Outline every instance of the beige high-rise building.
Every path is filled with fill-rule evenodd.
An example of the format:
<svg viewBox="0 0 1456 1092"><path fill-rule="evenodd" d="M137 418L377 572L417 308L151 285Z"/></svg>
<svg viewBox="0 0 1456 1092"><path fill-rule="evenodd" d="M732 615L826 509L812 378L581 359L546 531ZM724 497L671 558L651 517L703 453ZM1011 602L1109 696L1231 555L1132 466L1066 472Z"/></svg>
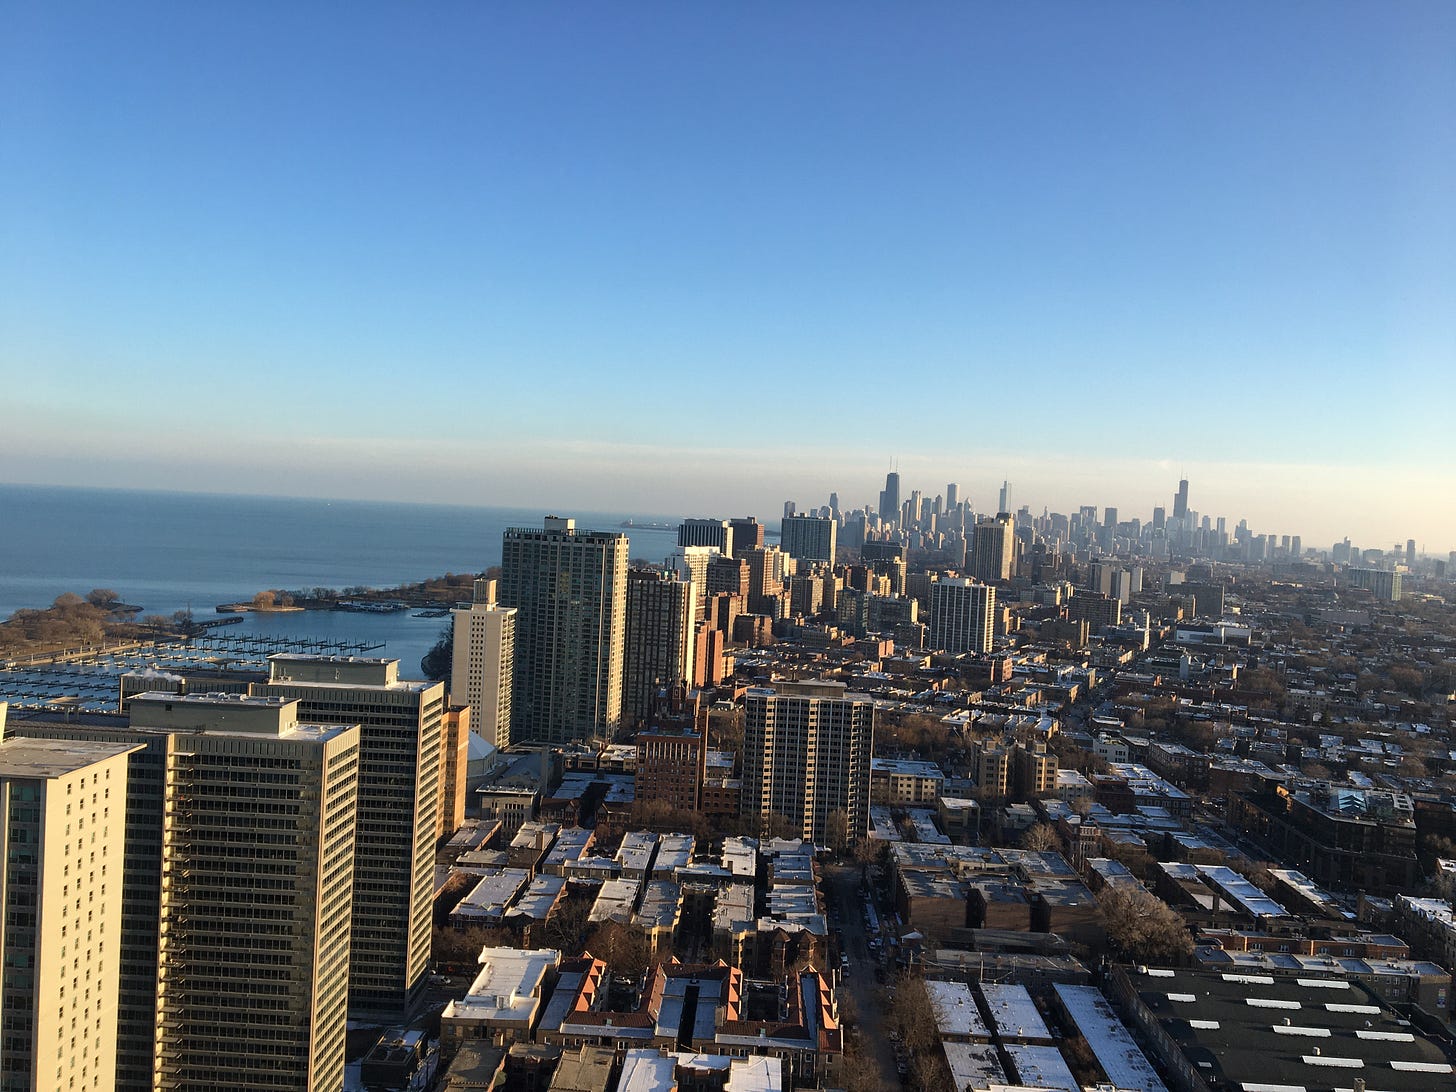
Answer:
<svg viewBox="0 0 1456 1092"><path fill-rule="evenodd" d="M161 1092L281 1090L312 1092L339 1089L344 1081L356 803L360 777L360 729L355 725L301 723L299 702L274 697L150 694L131 699L132 728L166 733L166 770L162 804L162 869L157 965L154 1087Z"/></svg>
<svg viewBox="0 0 1456 1092"><path fill-rule="evenodd" d="M619 532L578 531L572 519L547 516L541 529L509 528L503 536L500 602L517 610L511 740L561 743L614 734L621 722L628 538Z"/></svg>
<svg viewBox="0 0 1456 1092"><path fill-rule="evenodd" d="M277 654L270 657L270 682L252 686L252 693L298 700L300 717L316 723L359 724L361 735L349 1010L351 1018L399 1021L415 1013L428 983L434 867L441 771L442 724L445 708L443 683L400 680L397 659Z"/></svg>
<svg viewBox="0 0 1456 1092"><path fill-rule="evenodd" d="M992 584L1010 579L1015 563L1015 538L1012 517L1003 511L993 518L980 521L975 526L973 534L971 570L973 576L984 583Z"/></svg>
<svg viewBox="0 0 1456 1092"><path fill-rule="evenodd" d="M475 602L453 610L452 700L468 704L472 710L471 718L474 732L500 749L509 747L517 610L495 603L496 581L477 581Z"/></svg>
<svg viewBox="0 0 1456 1092"><path fill-rule="evenodd" d="M0 936L3 987L0 991L0 1091L13 1092L78 1089L108 1091L115 1088L122 892L125 844L125 808L129 746L72 741L9 739L0 742L0 803L6 820L0 831L4 865L0 875L0 901L6 910ZM6 716L0 703L0 727Z"/></svg>
<svg viewBox="0 0 1456 1092"><path fill-rule="evenodd" d="M123 801L126 830L124 864L118 868L121 897L121 922L119 1006L115 1092L150 1092L153 1086L158 925L160 905L162 792L166 767L167 733L131 729L124 717L65 718L53 713L50 720L33 712L0 720L5 739L58 740L129 746L127 788Z"/></svg>
<svg viewBox="0 0 1456 1092"><path fill-rule="evenodd" d="M436 839L440 842L451 837L459 830L465 820L466 786L468 774L472 711L470 705L452 705L443 713L441 730L440 789L438 796Z"/></svg>
<svg viewBox="0 0 1456 1092"><path fill-rule="evenodd" d="M864 836L868 828L871 765L875 708L868 695L849 692L842 682L785 682L746 691L741 809L743 815L758 820L761 830L772 827L774 815L785 821L793 834L827 846L842 838L850 842Z"/></svg>
<svg viewBox="0 0 1456 1092"><path fill-rule="evenodd" d="M674 573L650 569L635 569L628 572L626 590L626 624L625 628L623 722L634 727L646 722L657 691L690 681L693 667L694 604L697 597L695 583L681 579Z"/></svg>

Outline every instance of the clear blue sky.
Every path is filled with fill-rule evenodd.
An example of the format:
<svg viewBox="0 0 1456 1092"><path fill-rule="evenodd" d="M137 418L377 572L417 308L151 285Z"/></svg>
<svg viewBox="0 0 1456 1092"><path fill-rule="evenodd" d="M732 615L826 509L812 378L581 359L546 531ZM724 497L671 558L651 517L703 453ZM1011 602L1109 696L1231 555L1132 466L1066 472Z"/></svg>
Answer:
<svg viewBox="0 0 1456 1092"><path fill-rule="evenodd" d="M10 6L0 40L0 373L8 412L0 436L0 479L627 509L776 511L780 501L870 503L890 455L900 455L908 489L959 480L977 501L1008 475L1032 505L1113 504L1133 513L1165 500L1186 467L1200 508L1291 534L1456 545L1456 3L948 4L46 4Z"/></svg>

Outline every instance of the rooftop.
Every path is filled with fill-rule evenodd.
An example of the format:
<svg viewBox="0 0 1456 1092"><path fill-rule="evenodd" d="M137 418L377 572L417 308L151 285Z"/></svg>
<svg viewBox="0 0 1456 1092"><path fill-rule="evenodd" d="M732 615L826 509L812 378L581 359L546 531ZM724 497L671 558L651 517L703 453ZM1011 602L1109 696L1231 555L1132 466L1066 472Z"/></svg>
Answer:
<svg viewBox="0 0 1456 1092"><path fill-rule="evenodd" d="M35 739L12 737L0 741L0 777L19 779L53 779L65 776L98 762L141 749L142 745L65 740Z"/></svg>
<svg viewBox="0 0 1456 1092"><path fill-rule="evenodd" d="M1153 970L1129 975L1133 988L1163 1029L1211 1086L1281 1086L1316 1089L1347 1085L1357 1075L1371 1088L1395 1092L1422 1092L1451 1083L1452 1067L1440 1049L1385 1006L1364 985L1346 980L1180 970Z"/></svg>

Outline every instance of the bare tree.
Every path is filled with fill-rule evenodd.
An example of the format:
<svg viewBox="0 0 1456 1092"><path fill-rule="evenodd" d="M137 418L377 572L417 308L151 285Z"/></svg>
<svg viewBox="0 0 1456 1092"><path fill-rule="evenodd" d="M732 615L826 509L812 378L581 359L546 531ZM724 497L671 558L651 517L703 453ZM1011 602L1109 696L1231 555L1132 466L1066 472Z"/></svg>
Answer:
<svg viewBox="0 0 1456 1092"><path fill-rule="evenodd" d="M1058 851L1062 848L1062 840L1055 826L1045 822L1038 822L1029 828L1022 836L1021 843L1024 849L1037 852Z"/></svg>
<svg viewBox="0 0 1456 1092"><path fill-rule="evenodd" d="M1127 958L1140 962L1178 962L1190 955L1194 947L1192 938L1182 917L1161 900L1143 888L1105 888L1099 899L1101 916L1108 939Z"/></svg>

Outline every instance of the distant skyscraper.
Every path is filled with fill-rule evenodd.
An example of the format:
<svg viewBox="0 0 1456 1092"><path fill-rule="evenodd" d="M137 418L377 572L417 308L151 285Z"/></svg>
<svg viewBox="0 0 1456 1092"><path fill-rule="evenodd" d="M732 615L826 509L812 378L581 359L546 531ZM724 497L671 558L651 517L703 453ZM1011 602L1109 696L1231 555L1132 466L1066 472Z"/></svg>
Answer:
<svg viewBox="0 0 1456 1092"><path fill-rule="evenodd" d="M741 799L743 816L759 820L760 829L767 829L774 815L787 822L792 834L825 846L840 836L855 840L865 837L868 827L870 766L874 729L874 703L867 695L848 692L843 683L819 681L776 684L773 688L754 687L745 697L744 762Z"/></svg>
<svg viewBox="0 0 1456 1092"><path fill-rule="evenodd" d="M837 524L833 519L805 516L787 516L781 525L781 548L785 553L799 561L808 562L818 561L833 564L835 555L837 532Z"/></svg>
<svg viewBox="0 0 1456 1092"><path fill-rule="evenodd" d="M980 521L975 525L971 567L972 575L984 583L995 583L1009 579L1014 565L1015 551L1014 529L1010 515L1003 512L994 518Z"/></svg>
<svg viewBox="0 0 1456 1092"><path fill-rule="evenodd" d="M989 585L962 578L943 578L930 583L930 610L928 642L931 648L955 654L967 652L986 653L991 652L994 629L995 589Z"/></svg>
<svg viewBox="0 0 1456 1092"><path fill-rule="evenodd" d="M797 512L796 502L789 500L785 500L783 510L783 517L786 519Z"/></svg>
<svg viewBox="0 0 1456 1092"><path fill-rule="evenodd" d="M1152 524L1154 530L1164 530L1166 525L1166 509L1162 507L1156 507L1153 509Z"/></svg>
<svg viewBox="0 0 1456 1092"><path fill-rule="evenodd" d="M885 488L880 492L879 515L883 521L894 523L899 521L901 504L900 495L900 476L898 472L892 471L887 473Z"/></svg>
<svg viewBox="0 0 1456 1092"><path fill-rule="evenodd" d="M120 951L122 946L122 875L126 824L125 805L130 745L17 738L0 741L0 803L5 819L0 835L5 919L0 929L5 984L0 994L0 1022L4 1035L0 1058L0 1088L20 1090L112 1089L116 1086ZM0 702L0 727L5 723L5 706Z"/></svg>
<svg viewBox="0 0 1456 1092"><path fill-rule="evenodd" d="M764 527L753 517L743 517L729 520L732 533L732 547L731 551L734 556L740 557L755 549L761 548L764 544Z"/></svg>
<svg viewBox="0 0 1456 1092"><path fill-rule="evenodd" d="M504 533L500 602L518 609L511 739L562 743L613 733L620 724L626 577L629 547L628 538L620 533L577 531L573 520L547 516L543 529L511 528Z"/></svg>
<svg viewBox="0 0 1456 1092"><path fill-rule="evenodd" d="M1184 521L1188 514L1188 503L1189 483L1185 478L1179 481L1178 490L1174 498L1173 517L1176 521Z"/></svg>
<svg viewBox="0 0 1456 1092"><path fill-rule="evenodd" d="M496 581L477 581L477 598L470 605L453 610L453 651L451 680L452 700L465 702L472 708L471 721L475 732L487 741L502 749L509 745L515 640L516 610L495 603Z"/></svg>
<svg viewBox="0 0 1456 1092"><path fill-rule="evenodd" d="M721 553L731 555L733 551L733 529L729 521L703 518L690 518L684 520L679 529L677 543L679 547L696 546L710 546L715 548Z"/></svg>
<svg viewBox="0 0 1456 1092"><path fill-rule="evenodd" d="M1009 481L1003 480L1003 484L999 493L999 502L998 513L1009 513L1012 511L1011 506L1011 485Z"/></svg>
<svg viewBox="0 0 1456 1092"><path fill-rule="evenodd" d="M1118 509L1115 507L1106 507L1103 519L1103 526L1108 528L1115 529L1118 523Z"/></svg>
<svg viewBox="0 0 1456 1092"><path fill-rule="evenodd" d="M1406 547L1406 563L1410 566L1414 566L1417 558L1417 548L1415 539L1408 539Z"/></svg>
<svg viewBox="0 0 1456 1092"><path fill-rule="evenodd" d="M680 579L677 574L653 569L632 569L627 573L624 658L623 719L626 724L636 726L645 722L659 691L690 680L693 664L693 646L696 588L692 582Z"/></svg>
<svg viewBox="0 0 1456 1092"><path fill-rule="evenodd" d="M704 618L706 596L708 592L708 572L714 561L732 561L711 545L684 545L665 561L666 567L677 573L682 580L693 582L696 599L693 608L695 621Z"/></svg>
<svg viewBox="0 0 1456 1092"><path fill-rule="evenodd" d="M298 718L314 724L359 724L362 728L359 744L358 834L354 849L355 869L349 997L350 1017L396 1021L412 1015L422 998L429 974L435 838L438 818L444 690L443 683L400 680L397 659L278 653L270 657L270 681L250 687L251 694L299 701Z"/></svg>
<svg viewBox="0 0 1456 1092"><path fill-rule="evenodd" d="M948 483L946 487L945 500L945 506L947 511L952 510L956 507L959 501L958 486L956 483Z"/></svg>
<svg viewBox="0 0 1456 1092"><path fill-rule="evenodd" d="M840 513L839 498L837 492L831 492L829 499L829 512L831 516L837 519Z"/></svg>

